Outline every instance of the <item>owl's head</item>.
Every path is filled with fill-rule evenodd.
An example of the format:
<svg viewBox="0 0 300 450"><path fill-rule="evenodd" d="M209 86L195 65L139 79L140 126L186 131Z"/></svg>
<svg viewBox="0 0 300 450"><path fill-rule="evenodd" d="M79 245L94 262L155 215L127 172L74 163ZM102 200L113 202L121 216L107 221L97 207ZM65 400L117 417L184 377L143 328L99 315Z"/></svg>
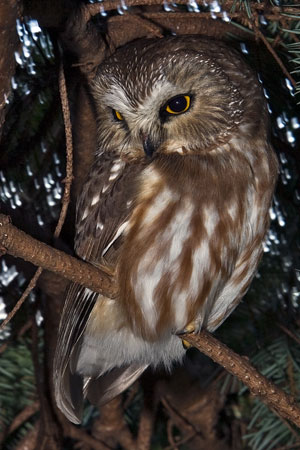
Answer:
<svg viewBox="0 0 300 450"><path fill-rule="evenodd" d="M240 124L243 112L243 95L234 80L235 76L240 70L241 60L236 54L221 44L203 38L186 36L161 39L145 39L134 42L116 51L116 53L101 64L93 84L93 91L97 107L99 127L98 134L100 149L119 151L125 156L136 158L147 156L151 157L157 153L188 153L208 151L227 141L233 130ZM230 62L226 61L227 56L224 51L230 55Z"/></svg>

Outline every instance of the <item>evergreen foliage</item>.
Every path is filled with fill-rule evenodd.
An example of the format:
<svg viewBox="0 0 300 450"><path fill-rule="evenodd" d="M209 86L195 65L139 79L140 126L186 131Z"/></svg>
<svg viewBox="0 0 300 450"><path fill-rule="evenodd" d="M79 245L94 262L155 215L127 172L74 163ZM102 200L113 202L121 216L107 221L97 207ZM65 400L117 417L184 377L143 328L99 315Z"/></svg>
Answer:
<svg viewBox="0 0 300 450"><path fill-rule="evenodd" d="M0 375L0 433L6 433L14 418L27 406L33 403L36 398L35 381L34 372L30 347L31 344L29 339L21 339L16 342L10 344L1 356ZM5 449L9 450L13 450L19 441L28 431L32 426L34 417L24 423L13 432L9 434L5 441Z"/></svg>

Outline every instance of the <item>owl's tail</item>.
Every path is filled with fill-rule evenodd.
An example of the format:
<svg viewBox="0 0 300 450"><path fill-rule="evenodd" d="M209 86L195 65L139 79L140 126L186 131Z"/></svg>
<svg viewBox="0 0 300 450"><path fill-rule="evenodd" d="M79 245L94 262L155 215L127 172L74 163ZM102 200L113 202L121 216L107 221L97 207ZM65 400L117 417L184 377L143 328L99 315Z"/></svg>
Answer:
<svg viewBox="0 0 300 450"><path fill-rule="evenodd" d="M84 399L88 398L92 404L99 406L108 402L127 388L140 376L147 366L147 361L137 360L134 356L129 359L124 358L124 353L129 345L128 338L132 333L121 326L125 320L119 306L119 302L110 300L74 283L70 287L65 303L58 335L58 339L53 367L53 380L56 402L58 407L71 422L79 425L82 416ZM135 349L132 343L133 353Z"/></svg>
<svg viewBox="0 0 300 450"><path fill-rule="evenodd" d="M80 424L82 418L84 398L87 398L94 406L100 406L107 403L128 388L143 372L147 367L147 365L142 366L134 365L126 367L115 368L98 378L84 378L77 373L71 373L68 367L61 381L59 389L56 389L56 401L59 408L70 421L76 424Z"/></svg>
<svg viewBox="0 0 300 450"><path fill-rule="evenodd" d="M86 381L84 388L85 395L92 404L100 406L108 402L127 389L144 371L147 367L147 365L142 366L136 365L131 365L131 366L119 368L115 368L111 371L97 379L89 378Z"/></svg>

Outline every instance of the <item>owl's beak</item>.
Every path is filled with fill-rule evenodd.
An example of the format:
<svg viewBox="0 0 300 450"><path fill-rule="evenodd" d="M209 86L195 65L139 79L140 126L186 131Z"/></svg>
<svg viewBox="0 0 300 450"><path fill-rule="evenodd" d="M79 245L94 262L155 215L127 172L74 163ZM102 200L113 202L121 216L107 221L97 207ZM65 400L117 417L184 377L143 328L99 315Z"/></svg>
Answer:
<svg viewBox="0 0 300 450"><path fill-rule="evenodd" d="M153 142L149 136L148 135L144 135L143 138L143 145L144 151L147 157L151 158L152 157L155 150L155 147Z"/></svg>

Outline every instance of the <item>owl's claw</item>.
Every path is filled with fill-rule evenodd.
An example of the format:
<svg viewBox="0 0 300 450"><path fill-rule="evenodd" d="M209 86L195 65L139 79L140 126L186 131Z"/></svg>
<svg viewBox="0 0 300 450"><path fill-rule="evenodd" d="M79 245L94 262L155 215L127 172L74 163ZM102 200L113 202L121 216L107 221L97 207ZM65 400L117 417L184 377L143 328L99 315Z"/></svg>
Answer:
<svg viewBox="0 0 300 450"><path fill-rule="evenodd" d="M191 322L182 330L176 333L179 337L180 336L184 334L190 334L196 331L196 326L195 322ZM187 341L184 339L182 339L182 344L184 348L184 349L188 349L192 347L192 344L191 344Z"/></svg>
<svg viewBox="0 0 300 450"><path fill-rule="evenodd" d="M192 347L192 344L191 344L187 341L183 339L182 340L182 344L184 349L186 350Z"/></svg>
<svg viewBox="0 0 300 450"><path fill-rule="evenodd" d="M184 329L177 332L176 334L180 336L184 334L189 334L195 332L196 328L196 326L195 322L190 322L190 323L186 325Z"/></svg>

